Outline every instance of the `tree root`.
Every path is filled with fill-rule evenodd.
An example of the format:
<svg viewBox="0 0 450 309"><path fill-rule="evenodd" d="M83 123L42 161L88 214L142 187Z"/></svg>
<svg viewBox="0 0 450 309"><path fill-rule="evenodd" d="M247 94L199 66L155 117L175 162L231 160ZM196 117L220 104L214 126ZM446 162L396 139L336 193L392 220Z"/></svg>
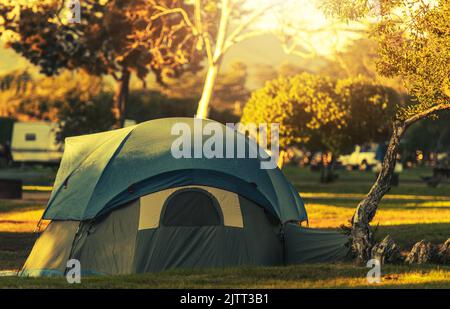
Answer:
<svg viewBox="0 0 450 309"><path fill-rule="evenodd" d="M394 264L403 262L409 264L424 264L428 263L443 264L447 265L450 264L450 238L446 240L443 244L435 245L428 241L422 240L416 243L408 254L407 253L405 260L401 255L399 247L395 243L389 234L380 242L375 244L370 251L370 258L379 260L381 264Z"/></svg>
<svg viewBox="0 0 450 309"><path fill-rule="evenodd" d="M376 244L372 247L371 254L371 258L379 260L382 265L388 263L393 264L398 263L402 261L401 253L398 247L390 236L388 234L381 242Z"/></svg>
<svg viewBox="0 0 450 309"><path fill-rule="evenodd" d="M425 240L421 240L413 246L412 250L410 251L405 260L406 263L411 264L423 264L431 262L436 254L436 248L429 242Z"/></svg>

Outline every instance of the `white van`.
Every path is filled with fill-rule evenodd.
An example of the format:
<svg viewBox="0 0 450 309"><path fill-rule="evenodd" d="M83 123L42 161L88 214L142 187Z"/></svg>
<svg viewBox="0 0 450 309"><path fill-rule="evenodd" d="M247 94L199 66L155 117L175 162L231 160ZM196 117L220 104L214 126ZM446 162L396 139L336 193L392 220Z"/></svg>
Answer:
<svg viewBox="0 0 450 309"><path fill-rule="evenodd" d="M37 163L58 163L61 159L63 151L61 144L56 142L56 137L57 125L49 122L14 122L11 143L11 150L13 161L20 163L32 162Z"/></svg>

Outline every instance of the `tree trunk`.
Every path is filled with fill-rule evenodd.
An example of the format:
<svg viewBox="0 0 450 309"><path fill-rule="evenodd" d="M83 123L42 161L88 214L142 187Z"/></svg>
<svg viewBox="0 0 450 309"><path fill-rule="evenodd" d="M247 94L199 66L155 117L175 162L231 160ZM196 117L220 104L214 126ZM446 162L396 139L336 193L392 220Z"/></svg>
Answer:
<svg viewBox="0 0 450 309"><path fill-rule="evenodd" d="M394 122L393 131L388 147L379 176L366 197L360 202L352 219L352 229L351 233L352 243L352 249L356 256L356 262L363 264L370 258L373 241L372 234L369 224L375 215L379 204L384 195L389 191L391 184L391 178L394 171L400 140L406 128L404 124L399 122Z"/></svg>
<svg viewBox="0 0 450 309"><path fill-rule="evenodd" d="M201 98L199 102L198 109L197 108L196 118L204 119L208 117L209 111L209 104L212 98L215 83L217 79L219 68L219 64L211 64L208 69Z"/></svg>
<svg viewBox="0 0 450 309"><path fill-rule="evenodd" d="M115 126L118 128L122 128L124 125L126 115L128 99L129 91L129 85L130 81L131 73L126 67L122 71L122 75L120 79L117 83L117 88L115 97L114 102L113 112L116 120Z"/></svg>
<svg viewBox="0 0 450 309"><path fill-rule="evenodd" d="M221 14L218 32L217 33L216 43L213 55L208 54L208 60L209 64L207 74L205 81L201 99L200 99L196 115L196 119L197 118L203 119L208 117L209 109L209 105L211 101L221 62L224 54L226 50L225 44L227 39L227 35L229 24L229 19L231 11L230 0L221 0Z"/></svg>

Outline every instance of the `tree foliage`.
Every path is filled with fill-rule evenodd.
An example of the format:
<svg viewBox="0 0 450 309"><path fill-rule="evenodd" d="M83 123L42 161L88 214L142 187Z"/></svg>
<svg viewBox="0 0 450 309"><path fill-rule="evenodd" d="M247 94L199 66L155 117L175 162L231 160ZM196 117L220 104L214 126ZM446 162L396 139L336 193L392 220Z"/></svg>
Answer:
<svg viewBox="0 0 450 309"><path fill-rule="evenodd" d="M308 147L313 150L327 150L337 154L348 151L356 144L362 144L367 142L385 140L390 130L389 124L393 114L393 107L396 101L396 94L393 90L377 84L367 78L361 77L337 80L322 76L303 73L290 78L282 78L267 83L265 87L254 92L243 111L242 123L280 123L280 146L285 149L290 146L300 144Z"/></svg>
<svg viewBox="0 0 450 309"><path fill-rule="evenodd" d="M405 1L410 6L417 5L412 14L413 18L402 23L397 22L394 18L388 18L375 27L375 33L379 44L380 58L378 65L381 74L388 76L400 76L405 82L405 86L416 99L416 103L399 109L399 118L405 120L436 106L445 104L450 105L450 27L448 19L450 15L450 0L440 0L436 6L421 1Z"/></svg>
<svg viewBox="0 0 450 309"><path fill-rule="evenodd" d="M113 102L113 96L109 88L101 78L90 75L83 71L77 72L70 72L66 70L57 76L49 77L42 76L33 78L27 71L21 72L14 72L0 78L3 89L0 93L0 107L1 115L23 121L36 120L56 122L59 126L58 138L62 141L65 137L109 130L114 123L114 119L111 109Z"/></svg>
<svg viewBox="0 0 450 309"><path fill-rule="evenodd" d="M398 76L404 81L404 85L410 95L415 96L415 102L407 106L399 106L396 119L409 125L440 110L450 108L450 27L448 21L448 17L450 13L450 0L433 1L413 0L383 0L377 1L377 7L371 6L372 1L365 0L347 1L321 0L322 5L325 11L332 15L348 19L356 19L370 15L375 16L377 20L371 33L377 42L379 59L377 65L378 73L389 77Z"/></svg>
<svg viewBox="0 0 450 309"><path fill-rule="evenodd" d="M244 109L241 121L244 123L278 123L280 126L280 147L284 149L293 144L306 143L310 140L312 132L323 128L324 126L331 125L338 127L345 125L344 117L344 113L337 102L334 90L335 86L335 82L329 78L320 76L305 73L289 78L280 78L270 82L267 82L265 87L254 92L252 94Z"/></svg>
<svg viewBox="0 0 450 309"><path fill-rule="evenodd" d="M333 56L328 58L322 57L321 59L324 63L318 72L327 75L337 78L345 78L361 76L371 79L382 85L393 88L400 93L404 93L405 91L402 80L397 76L391 76L387 77L380 74L377 69L377 63L380 57L378 53L378 42L373 38L366 37L355 41L344 50L339 51L333 54Z"/></svg>
<svg viewBox="0 0 450 309"><path fill-rule="evenodd" d="M189 11L189 6L182 1L172 0L147 1L143 0L91 0L81 1L81 23L69 23L63 15L65 0L40 1L22 2L4 1L0 3L0 31L7 45L36 65L40 67L41 72L49 76L57 74L63 69L82 69L93 75L112 75L118 82L122 82L122 93L117 94L118 105L122 104L121 100L125 101L128 90L129 74L133 73L143 81L150 71L155 73L158 81L162 81L162 76L167 75L174 76L188 68L196 68L199 62L195 61L196 49L196 40L182 16L177 14L165 15L157 15L159 5L169 8L181 6ZM125 106L117 106L124 110Z"/></svg>
<svg viewBox="0 0 450 309"><path fill-rule="evenodd" d="M422 152L426 159L432 152L446 152L450 153L450 112L441 114L438 119L426 119L411 126L405 135L403 144L402 145L402 157L415 157L417 151Z"/></svg>
<svg viewBox="0 0 450 309"><path fill-rule="evenodd" d="M53 102L56 112L56 116L59 121L59 130L57 134L57 139L63 141L66 137L101 132L110 130L114 123L114 116L111 111L113 100L111 93L102 92L88 99L80 97L77 93L67 93L62 100Z"/></svg>
<svg viewBox="0 0 450 309"><path fill-rule="evenodd" d="M66 1L39 1L31 5L17 3L8 5L4 3L0 4L3 21L3 28L8 31L7 44L19 53L41 68L43 73L50 75L56 74L62 69L67 68L71 69L82 68L94 75L113 74L120 74L124 66L136 73L142 80L151 70L160 78L166 69L168 74L176 73L189 62L191 53L195 46L190 33L186 28L182 17L174 15L155 18L152 14L155 5L175 6L181 1L171 0L150 1L136 0L129 1L113 0L80 1L82 16L80 23L69 23L60 15ZM18 12L19 14L11 18L11 12Z"/></svg>
<svg viewBox="0 0 450 309"><path fill-rule="evenodd" d="M33 85L33 81L31 76L28 71L14 71L4 75L0 76L0 116L5 117L12 117L15 113L20 102L20 96L30 91Z"/></svg>
<svg viewBox="0 0 450 309"><path fill-rule="evenodd" d="M394 114L395 105L399 102L399 95L392 89L379 84L370 79L359 76L360 77L341 79L337 81L335 91L341 106L345 112L345 125L341 129L331 128L335 130L329 134L322 134L328 148L336 153L340 153L350 151L355 145L359 145L370 142L384 142L388 137L391 130L390 124Z"/></svg>

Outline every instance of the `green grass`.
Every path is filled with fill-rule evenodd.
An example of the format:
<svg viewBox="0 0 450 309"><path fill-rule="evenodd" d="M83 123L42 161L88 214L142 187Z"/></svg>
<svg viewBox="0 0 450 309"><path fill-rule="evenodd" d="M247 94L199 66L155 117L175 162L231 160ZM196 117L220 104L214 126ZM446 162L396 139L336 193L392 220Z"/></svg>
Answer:
<svg viewBox="0 0 450 309"><path fill-rule="evenodd" d="M23 233L21 232L0 232L0 270L7 270L20 269L25 261L36 239L36 235L30 232ZM0 282L2 279L0 276Z"/></svg>
<svg viewBox="0 0 450 309"><path fill-rule="evenodd" d="M9 213L16 211L23 211L38 210L42 210L46 207L45 206L32 201L30 202L19 201L3 200L4 201L0 201L0 214L4 214Z"/></svg>
<svg viewBox="0 0 450 309"><path fill-rule="evenodd" d="M437 267L432 265L412 266L383 266L381 284L369 284L366 279L368 269L364 267L357 267L347 264L315 264L311 265L285 266L281 267L246 267L221 269L173 270L159 273L123 276L90 277L82 278L81 284L71 286L62 278L22 278L10 277L0 278L0 287L7 288L177 288L181 289L192 288L337 288L414 288L422 287L433 288L450 288L450 267Z"/></svg>
<svg viewBox="0 0 450 309"><path fill-rule="evenodd" d="M366 194L375 180L375 174L372 172L367 172L340 170L335 171L339 176L338 180L330 184L323 184L319 182L320 178L320 172L314 172L307 168L302 168L287 166L283 170L284 173L300 192L317 192L340 193L353 193ZM406 169L400 176L400 186L391 188L390 194L405 194L439 196L450 196L450 182L446 181L441 184L436 188L430 188L421 180L420 176L430 176L432 172L431 168Z"/></svg>
<svg viewBox="0 0 450 309"><path fill-rule="evenodd" d="M26 166L18 168L4 168L0 169L0 178L7 179L20 179L23 181L23 185L30 185L51 186L55 178L57 169L56 167L36 166Z"/></svg>
<svg viewBox="0 0 450 309"><path fill-rule="evenodd" d="M445 223L412 224L381 226L375 229L375 237L377 241L381 241L385 236L390 235L403 250L410 250L414 244L423 239L431 242L435 244L439 244L445 242L450 236L450 222Z"/></svg>

